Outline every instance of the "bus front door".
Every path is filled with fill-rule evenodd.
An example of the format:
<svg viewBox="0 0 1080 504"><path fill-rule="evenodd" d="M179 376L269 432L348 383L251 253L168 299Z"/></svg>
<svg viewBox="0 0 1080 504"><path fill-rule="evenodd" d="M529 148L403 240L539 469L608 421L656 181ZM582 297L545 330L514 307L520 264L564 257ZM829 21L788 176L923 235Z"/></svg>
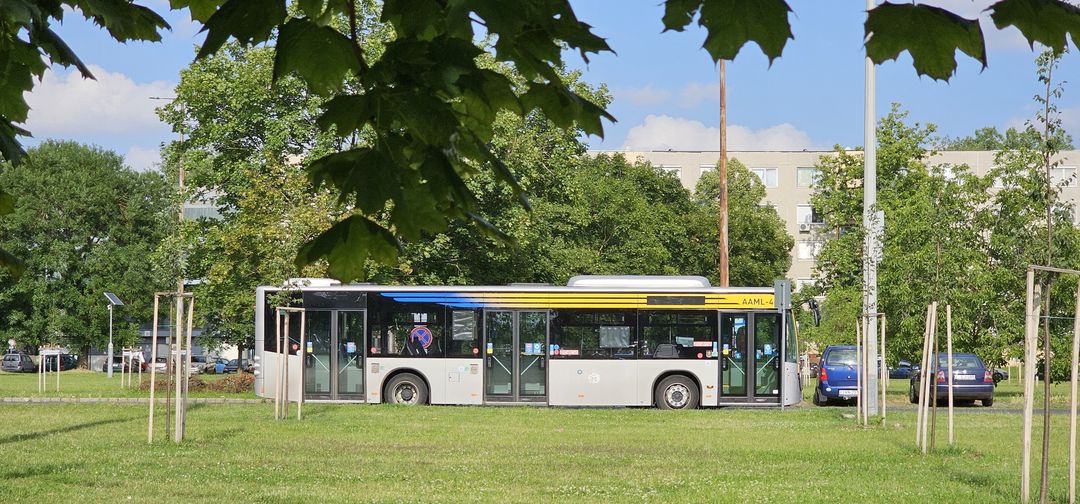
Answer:
<svg viewBox="0 0 1080 504"><path fill-rule="evenodd" d="M361 310L329 310L325 311L307 310L306 347L303 352L303 374L305 400L325 400L364 401L364 364L363 339L365 332L365 312ZM298 314L292 314L292 324L299 328Z"/></svg>
<svg viewBox="0 0 1080 504"><path fill-rule="evenodd" d="M543 311L487 311L484 318L485 350L485 400L489 402L547 402L547 368L548 314Z"/></svg>
<svg viewBox="0 0 1080 504"><path fill-rule="evenodd" d="M720 322L720 369L721 375L720 384L720 400L743 398L749 397L747 365L750 359L748 315L744 314L722 314Z"/></svg>

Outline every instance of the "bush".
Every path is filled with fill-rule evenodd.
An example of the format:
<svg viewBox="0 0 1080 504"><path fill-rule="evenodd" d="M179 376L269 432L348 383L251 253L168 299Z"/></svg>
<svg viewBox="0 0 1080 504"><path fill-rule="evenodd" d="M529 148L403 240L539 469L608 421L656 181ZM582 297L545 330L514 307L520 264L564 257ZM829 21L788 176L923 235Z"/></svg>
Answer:
<svg viewBox="0 0 1080 504"><path fill-rule="evenodd" d="M253 374L245 373L235 373L227 376L221 379L211 380L205 380L199 376L193 376L189 378L188 392L207 391L233 393L241 393L253 391L255 378ZM156 387L158 391L162 391L173 386L172 375L158 379ZM144 380L140 388L142 390L149 390L149 380Z"/></svg>

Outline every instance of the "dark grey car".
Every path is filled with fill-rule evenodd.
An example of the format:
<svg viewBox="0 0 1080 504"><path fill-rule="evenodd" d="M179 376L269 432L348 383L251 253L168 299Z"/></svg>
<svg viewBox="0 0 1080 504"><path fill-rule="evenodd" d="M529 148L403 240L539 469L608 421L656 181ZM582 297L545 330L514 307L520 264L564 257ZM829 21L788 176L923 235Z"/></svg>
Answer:
<svg viewBox="0 0 1080 504"><path fill-rule="evenodd" d="M10 353L5 355L4 355L0 369L7 372L33 372L37 369L35 364L29 356L23 353Z"/></svg>

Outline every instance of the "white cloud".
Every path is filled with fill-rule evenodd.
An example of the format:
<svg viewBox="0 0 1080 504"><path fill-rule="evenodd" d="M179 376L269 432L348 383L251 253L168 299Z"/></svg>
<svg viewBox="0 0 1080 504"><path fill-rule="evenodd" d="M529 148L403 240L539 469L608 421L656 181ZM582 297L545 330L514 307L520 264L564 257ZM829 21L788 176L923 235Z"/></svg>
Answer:
<svg viewBox="0 0 1080 504"><path fill-rule="evenodd" d="M1019 30L1014 27L1010 27L1003 30L997 29L990 17L990 13L985 10L999 0L920 0L918 3L941 7L968 19L979 19L986 45L987 50L1009 50L1020 49L1029 50L1030 47Z"/></svg>
<svg viewBox="0 0 1080 504"><path fill-rule="evenodd" d="M695 82L690 82L680 91L680 106L684 108L694 108L704 102L719 102L719 82L707 83L704 84Z"/></svg>
<svg viewBox="0 0 1080 504"><path fill-rule="evenodd" d="M158 132L166 134L171 130L159 120L153 110L163 103L150 100L150 96L172 96L174 85L161 81L146 83L137 83L121 73L113 73L95 65L89 66L97 80L83 79L77 71L58 72L51 69L47 70L42 80L26 98L31 108L27 123L28 128L37 138L54 137L74 137L96 134L122 134Z"/></svg>
<svg viewBox="0 0 1080 504"><path fill-rule="evenodd" d="M135 171L148 171L157 169L161 161L159 149L155 147L151 148L146 148L138 146L132 146L124 156L125 163Z"/></svg>
<svg viewBox="0 0 1080 504"><path fill-rule="evenodd" d="M629 129L623 150L719 150L719 128L708 127L699 121L662 115L648 115L641 124ZM737 125L728 125L728 150L759 151L802 150L811 150L817 148L808 135L789 123L785 123L757 130Z"/></svg>
<svg viewBox="0 0 1080 504"><path fill-rule="evenodd" d="M643 107L659 105L667 101L670 97L671 93L664 89L655 88L651 83L644 87L619 89L614 90L615 99L624 99L634 106L639 106Z"/></svg>

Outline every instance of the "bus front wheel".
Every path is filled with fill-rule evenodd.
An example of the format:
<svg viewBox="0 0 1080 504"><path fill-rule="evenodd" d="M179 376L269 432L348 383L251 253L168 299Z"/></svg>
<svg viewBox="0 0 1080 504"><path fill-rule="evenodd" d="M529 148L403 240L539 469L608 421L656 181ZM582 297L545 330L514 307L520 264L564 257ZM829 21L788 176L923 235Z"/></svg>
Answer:
<svg viewBox="0 0 1080 504"><path fill-rule="evenodd" d="M416 375L409 373L403 373L392 378L386 387L386 392L385 396L390 404L400 404L411 405L426 404L428 401L428 391L424 382Z"/></svg>
<svg viewBox="0 0 1080 504"><path fill-rule="evenodd" d="M688 409L694 409L698 407L699 401L699 397L697 387L693 381L687 377L680 375L674 375L666 378L659 383L655 392L655 401L658 407L665 410Z"/></svg>

